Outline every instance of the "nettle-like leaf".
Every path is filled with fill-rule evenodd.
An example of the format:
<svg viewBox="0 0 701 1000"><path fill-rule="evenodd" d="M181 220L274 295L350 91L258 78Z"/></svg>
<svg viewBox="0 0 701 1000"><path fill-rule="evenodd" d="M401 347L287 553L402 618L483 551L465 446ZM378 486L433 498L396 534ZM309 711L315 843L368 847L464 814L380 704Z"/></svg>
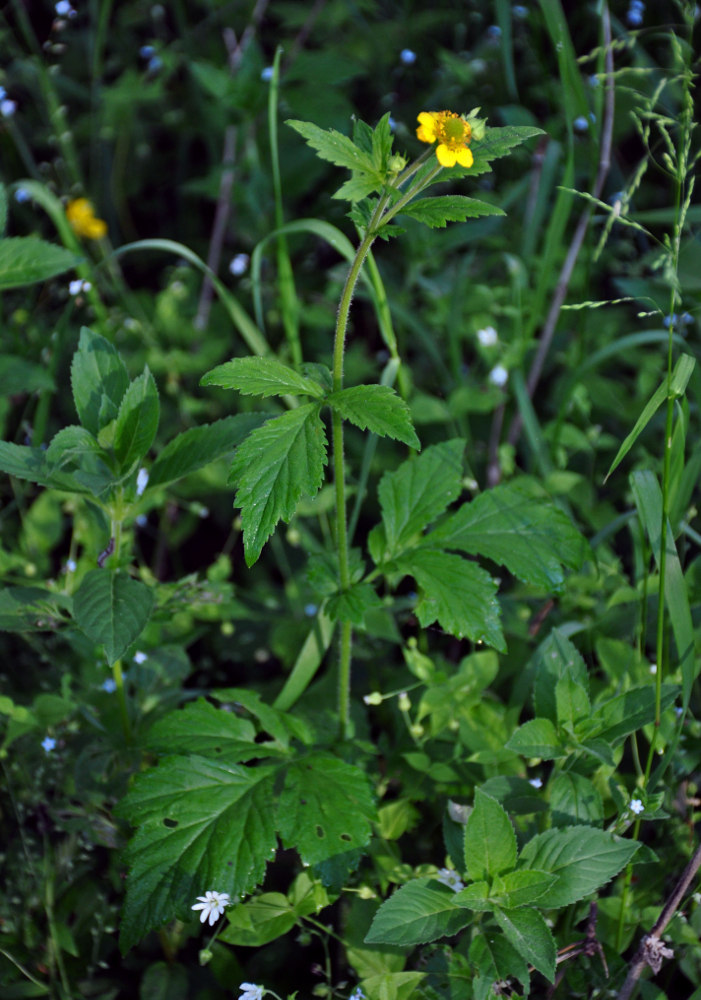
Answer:
<svg viewBox="0 0 701 1000"><path fill-rule="evenodd" d="M454 891L431 878L417 878L399 888L377 911L365 940L369 944L382 943L405 946L410 946L433 941L441 937L455 934L474 920L470 910L457 904Z"/></svg>
<svg viewBox="0 0 701 1000"><path fill-rule="evenodd" d="M215 762L199 756L169 758L147 773L136 775L133 785L116 811L139 828L126 849L129 872L120 938L121 951L126 952L150 930L158 928L177 915L186 920L196 897L212 886L234 897L253 890L262 880L268 859L275 853L275 836L273 788L276 768L260 766L253 768Z"/></svg>
<svg viewBox="0 0 701 1000"><path fill-rule="evenodd" d="M152 591L143 583L130 577L123 572L98 569L86 574L73 598L73 613L77 625L93 642L103 645L106 657L110 666L121 657L142 632L151 615L153 600Z"/></svg>
<svg viewBox="0 0 701 1000"><path fill-rule="evenodd" d="M564 829L553 829L534 837L524 846L519 858L519 866L557 875L557 880L538 900L538 906L544 908L557 908L566 906L590 895L615 876L634 856L640 845L636 842L619 838L594 827L581 825Z"/></svg>
<svg viewBox="0 0 701 1000"><path fill-rule="evenodd" d="M503 934L495 933L492 927L487 926L481 933L473 938L469 950L469 961L476 967L478 975L473 979L474 1000L493 1000L494 996L493 986L498 981L514 976L525 986L524 995L527 995L530 979L528 964Z"/></svg>
<svg viewBox="0 0 701 1000"><path fill-rule="evenodd" d="M553 629L548 636L539 646L532 658L530 666L535 669L534 692L534 703L536 715L557 722L558 717L557 710L556 687L559 680L564 677L570 677L588 693L588 673L586 665L576 646L558 629Z"/></svg>
<svg viewBox="0 0 701 1000"><path fill-rule="evenodd" d="M353 171L353 175L333 197L355 202L360 201L372 192L380 190L383 184L385 172L376 166L376 159L383 149L383 139L378 139L377 148L367 151L347 137L333 129L326 131L310 123L297 120L289 120L285 123L294 128L317 153L320 158Z"/></svg>
<svg viewBox="0 0 701 1000"><path fill-rule="evenodd" d="M525 757L538 757L544 760L554 759L566 755L567 751L561 740L556 727L549 718L535 718L518 727L506 743L506 748L520 754Z"/></svg>
<svg viewBox="0 0 701 1000"><path fill-rule="evenodd" d="M474 807L467 821L465 829L465 863L468 874L472 880L491 879L516 867L517 849L515 832L507 813L498 802L477 788L475 792Z"/></svg>
<svg viewBox="0 0 701 1000"><path fill-rule="evenodd" d="M160 410L158 394L155 382L147 366L142 375L133 380L122 398L116 420L114 443L114 451L123 471L127 471L144 458L152 444L158 428Z"/></svg>
<svg viewBox="0 0 701 1000"><path fill-rule="evenodd" d="M508 909L496 908L493 915L507 939L525 960L529 962L551 982L554 981L556 962L556 947L554 939L542 914L534 908L527 907L518 909Z"/></svg>
<svg viewBox="0 0 701 1000"><path fill-rule="evenodd" d="M44 366L25 358L3 353L0 353L0 395L5 396L17 391L18 386L22 386L22 391L31 393L42 390L56 391L56 384L54 378Z"/></svg>
<svg viewBox="0 0 701 1000"><path fill-rule="evenodd" d="M366 613L370 610L382 606L382 602L370 584L361 582L351 586L348 590L338 592L329 597L325 605L325 612L335 621L349 621L357 627L362 627Z"/></svg>
<svg viewBox="0 0 701 1000"><path fill-rule="evenodd" d="M163 448L150 469L148 487L162 486L178 480L202 468L211 462L228 455L254 430L259 427L269 418L269 414L251 413L227 417L212 423L190 428L177 436Z"/></svg>
<svg viewBox="0 0 701 1000"><path fill-rule="evenodd" d="M104 338L84 326L81 330L78 349L74 355L71 368L71 382L75 405L82 425L95 436L112 420L116 418L121 401L129 386L129 379L126 367L115 347Z"/></svg>
<svg viewBox="0 0 701 1000"><path fill-rule="evenodd" d="M458 497L461 489L462 471L462 459L465 443L462 439L456 439L426 448L422 454L414 460L402 463L397 470L387 473L382 477L378 490L384 529L384 548L372 553L376 562L395 557L408 545Z"/></svg>
<svg viewBox="0 0 701 1000"><path fill-rule="evenodd" d="M245 560L249 567L256 562L265 543L280 519L289 520L293 515L299 500L303 495L314 496L320 487L326 460L326 437L319 413L319 405L311 402L270 420L250 434L237 450L233 461L230 480L239 483L234 504L242 509Z"/></svg>
<svg viewBox="0 0 701 1000"><path fill-rule="evenodd" d="M386 436L400 441L418 450L420 444L413 427L408 406L391 387L377 384L356 386L340 390L330 394L326 400L329 406L343 417L362 429L368 429L379 436Z"/></svg>
<svg viewBox="0 0 701 1000"><path fill-rule="evenodd" d="M313 864L368 844L371 832L371 822L377 815L366 777L359 769L327 753L314 752L288 766L284 785L278 804L278 827L284 846L296 849L305 863Z"/></svg>
<svg viewBox="0 0 701 1000"><path fill-rule="evenodd" d="M422 591L415 611L423 628L437 621L449 633L461 638L466 636L476 642L485 642L502 651L506 648L500 621L500 607L496 597L496 584L490 575L478 565L454 554L437 549L422 547L404 553L395 563L402 573L413 576Z"/></svg>
<svg viewBox="0 0 701 1000"><path fill-rule="evenodd" d="M15 288L47 280L76 266L83 258L60 246L46 242L34 237L12 237L0 239L0 290Z"/></svg>
<svg viewBox="0 0 701 1000"><path fill-rule="evenodd" d="M156 768L137 776L117 812L138 828L127 848L126 859L130 867L120 944L125 951L149 931L174 918L188 919L193 900L212 885L234 897L252 891L263 879L267 862L274 856L277 830L285 846L297 849L304 863L316 864L347 855L368 843L376 813L369 784L363 772L326 752L316 751L289 763L276 761L249 767L196 754L166 758ZM208 739L216 734L225 742L232 733L234 741L250 731L236 726L227 733L233 721L229 713L219 710L223 718L216 723L208 710L199 710ZM176 734L169 726L154 727L157 744L171 741ZM185 742L194 739L189 716ZM175 730L183 731L183 719L175 721ZM256 745L250 756L259 756Z"/></svg>
<svg viewBox="0 0 701 1000"><path fill-rule="evenodd" d="M0 441L0 471L12 476L38 484L68 491L89 492L86 487L81 487L71 475L57 470L48 462L46 452L39 448L15 444L11 442Z"/></svg>
<svg viewBox="0 0 701 1000"><path fill-rule="evenodd" d="M586 542L566 514L542 497L533 495L527 484L509 483L489 489L462 507L429 536L431 543L473 554L483 555L505 566L518 578L551 591L561 589L564 579L564 567L576 568L581 565L586 553Z"/></svg>
<svg viewBox="0 0 701 1000"><path fill-rule="evenodd" d="M403 207L400 214L408 216L432 228L445 228L448 222L462 222L469 218L476 218L489 215L506 215L500 207L470 197L457 195L448 195L420 199L410 202L407 206Z"/></svg>
<svg viewBox="0 0 701 1000"><path fill-rule="evenodd" d="M236 358L217 367L206 374L200 381L200 385L215 385L225 388L235 389L245 395L253 395L262 397L292 395L309 395L315 398L321 398L324 394L323 390L316 381L306 377L274 358L250 356L242 358Z"/></svg>

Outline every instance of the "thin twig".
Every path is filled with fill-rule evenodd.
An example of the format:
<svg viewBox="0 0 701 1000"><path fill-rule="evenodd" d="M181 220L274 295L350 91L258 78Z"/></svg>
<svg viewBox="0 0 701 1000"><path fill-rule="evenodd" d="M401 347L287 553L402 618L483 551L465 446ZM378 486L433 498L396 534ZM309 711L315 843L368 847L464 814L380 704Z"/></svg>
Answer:
<svg viewBox="0 0 701 1000"><path fill-rule="evenodd" d="M527 380L528 395L532 399L540 378L545 360L551 346L560 312L566 296L572 274L580 251L593 209L590 202L582 212L560 273L551 305L542 332L537 351L531 366ZM602 19L605 53L605 70L606 76L604 113L602 127L602 137L598 168L592 193L595 198L599 198L609 171L613 130L614 106L613 54L610 19L608 5L604 2L602 10ZM518 412L512 420L507 439L510 445L516 445L522 429L522 417Z"/></svg>
<svg viewBox="0 0 701 1000"><path fill-rule="evenodd" d="M658 919L650 932L643 937L636 953L631 962L626 979L618 995L617 1000L629 1000L645 966L649 965L655 973L659 971L663 958L673 957L673 951L661 943L661 935L674 915L701 865L701 845L699 845L683 872L675 888L663 908Z"/></svg>
<svg viewBox="0 0 701 1000"><path fill-rule="evenodd" d="M237 136L237 126L229 125L225 130L222 160L222 171L207 260L210 271L217 274L231 208L231 195L234 179ZM227 28L223 31L224 42L227 49L229 70L233 76L238 70L246 48L252 39L270 0L258 0L252 13L250 22L244 31L239 44L233 29ZM194 325L196 329L203 330L207 326L213 295L213 287L209 275L205 275L203 282Z"/></svg>

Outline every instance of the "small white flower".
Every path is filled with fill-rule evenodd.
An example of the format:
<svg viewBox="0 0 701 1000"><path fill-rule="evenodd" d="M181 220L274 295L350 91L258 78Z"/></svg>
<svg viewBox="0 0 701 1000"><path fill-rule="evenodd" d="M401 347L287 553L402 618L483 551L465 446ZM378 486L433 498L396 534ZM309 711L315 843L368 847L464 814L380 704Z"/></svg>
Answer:
<svg viewBox="0 0 701 1000"><path fill-rule="evenodd" d="M238 999L239 1000L261 1000L265 992L264 987L249 983L242 983L238 988L242 991Z"/></svg>
<svg viewBox="0 0 701 1000"><path fill-rule="evenodd" d="M141 651L136 651L132 660L139 665L144 663L148 658L148 654Z"/></svg>
<svg viewBox="0 0 701 1000"><path fill-rule="evenodd" d="M92 287L91 283L82 279L75 279L69 283L69 292L72 296L76 296L82 292L89 292Z"/></svg>
<svg viewBox="0 0 701 1000"><path fill-rule="evenodd" d="M494 367L490 372L488 376L489 381L497 387L502 387L507 383L509 375L508 371L504 366L499 364Z"/></svg>
<svg viewBox="0 0 701 1000"><path fill-rule="evenodd" d="M493 346L497 343L498 337L496 330L493 326L488 326L488 327L478 330L476 335L479 342L482 346L487 347Z"/></svg>
<svg viewBox="0 0 701 1000"><path fill-rule="evenodd" d="M144 468L140 468L137 476L136 493L137 496L141 496L145 490L149 480L149 475L148 470Z"/></svg>
<svg viewBox="0 0 701 1000"><path fill-rule="evenodd" d="M16 102L10 99L5 99L0 102L0 115L5 118L10 118L16 113L17 106Z"/></svg>
<svg viewBox="0 0 701 1000"><path fill-rule="evenodd" d="M72 559L68 559L66 563L66 571L72 573L76 571L77 565L76 561Z"/></svg>
<svg viewBox="0 0 701 1000"><path fill-rule="evenodd" d="M55 739L48 736L42 740L41 745L44 750L47 754L52 752L55 748L57 744Z"/></svg>
<svg viewBox="0 0 701 1000"><path fill-rule="evenodd" d="M436 877L438 881L452 889L455 893L464 888L464 884L456 871L446 868L439 869Z"/></svg>
<svg viewBox="0 0 701 1000"><path fill-rule="evenodd" d="M229 265L229 270L232 275L236 276L240 276L244 274L248 268L250 257L247 253L237 253L232 259Z"/></svg>
<svg viewBox="0 0 701 1000"><path fill-rule="evenodd" d="M542 788L543 782L540 777L536 777L529 780L529 783L533 788L538 789Z"/></svg>
<svg viewBox="0 0 701 1000"><path fill-rule="evenodd" d="M657 671L657 665L655 664L651 664L649 668L649 670L650 674L655 675L656 675Z"/></svg>
<svg viewBox="0 0 701 1000"><path fill-rule="evenodd" d="M638 815L644 811L644 807L643 802L639 799L635 798L630 801L629 806L630 811L637 815Z"/></svg>
<svg viewBox="0 0 701 1000"><path fill-rule="evenodd" d="M207 919L211 927L224 912L225 908L230 904L230 897L228 893L223 893L211 891L206 891L205 895L197 898L200 901L191 907L192 910L201 910L200 918L200 922L204 923ZM262 996L262 989L260 995L256 1000L259 1000Z"/></svg>
<svg viewBox="0 0 701 1000"><path fill-rule="evenodd" d="M113 694L117 689L117 683L113 677L108 677L107 680L102 682L101 686L102 690L107 692L107 694Z"/></svg>

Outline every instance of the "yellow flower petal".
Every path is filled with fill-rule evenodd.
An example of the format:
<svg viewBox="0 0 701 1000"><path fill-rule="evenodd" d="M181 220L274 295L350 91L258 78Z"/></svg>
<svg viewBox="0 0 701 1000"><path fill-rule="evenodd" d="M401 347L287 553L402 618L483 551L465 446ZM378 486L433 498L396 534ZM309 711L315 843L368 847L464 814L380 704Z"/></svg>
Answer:
<svg viewBox="0 0 701 1000"><path fill-rule="evenodd" d="M105 236L107 232L107 223L96 217L92 206L88 199L84 198L70 200L66 207L66 216L71 227L77 236L89 239L99 239Z"/></svg>
<svg viewBox="0 0 701 1000"><path fill-rule="evenodd" d="M464 147L457 151L456 156L458 164L466 168L471 167L474 161L473 155L470 149L466 147Z"/></svg>
<svg viewBox="0 0 701 1000"><path fill-rule="evenodd" d="M417 119L420 125L416 132L420 141L431 143L435 141L436 136L435 132L436 122L434 115L428 112L423 112L418 115Z"/></svg>
<svg viewBox="0 0 701 1000"><path fill-rule="evenodd" d="M436 155L441 166L449 168L454 166L458 158L456 153L443 144L439 144L436 149Z"/></svg>

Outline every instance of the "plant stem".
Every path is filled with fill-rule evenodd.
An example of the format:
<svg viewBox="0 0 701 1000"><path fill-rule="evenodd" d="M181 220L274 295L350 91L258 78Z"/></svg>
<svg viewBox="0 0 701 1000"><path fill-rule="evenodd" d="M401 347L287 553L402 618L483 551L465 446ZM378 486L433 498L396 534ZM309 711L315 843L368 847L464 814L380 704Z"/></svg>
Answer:
<svg viewBox="0 0 701 1000"><path fill-rule="evenodd" d="M340 300L335 330L333 358L333 389L335 393L343 388L343 370L345 339L352 296L363 264L378 231L378 223L387 204L388 194L380 198L349 270ZM342 592L350 588L350 576L343 437L343 419L335 410L332 415L332 442L336 511L336 541L339 569L339 587ZM350 700L352 625L348 620L341 623L338 689L339 735L342 741L348 734Z"/></svg>

